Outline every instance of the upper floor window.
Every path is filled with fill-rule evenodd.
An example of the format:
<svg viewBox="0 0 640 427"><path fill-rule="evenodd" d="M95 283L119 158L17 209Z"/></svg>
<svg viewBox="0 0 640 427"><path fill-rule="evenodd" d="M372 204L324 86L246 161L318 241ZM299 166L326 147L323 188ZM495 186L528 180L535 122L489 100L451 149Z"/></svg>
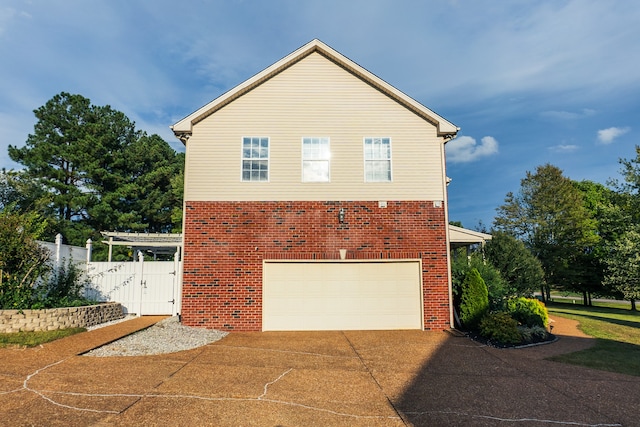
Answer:
<svg viewBox="0 0 640 427"><path fill-rule="evenodd" d="M302 182L329 182L330 174L330 160L329 137L304 137L302 140Z"/></svg>
<svg viewBox="0 0 640 427"><path fill-rule="evenodd" d="M268 181L269 159L269 137L243 137L242 148L242 181Z"/></svg>
<svg viewBox="0 0 640 427"><path fill-rule="evenodd" d="M390 138L373 137L364 139L364 152L365 174L365 182L391 182L391 153Z"/></svg>

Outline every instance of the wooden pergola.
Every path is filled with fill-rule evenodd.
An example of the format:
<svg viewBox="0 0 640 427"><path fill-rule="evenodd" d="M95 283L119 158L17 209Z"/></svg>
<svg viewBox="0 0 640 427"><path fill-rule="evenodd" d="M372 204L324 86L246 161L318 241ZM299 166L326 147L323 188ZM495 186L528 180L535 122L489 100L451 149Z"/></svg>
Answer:
<svg viewBox="0 0 640 427"><path fill-rule="evenodd" d="M177 254L180 258L182 250L182 233L139 233L117 232L108 232L104 231L100 233L108 240L101 241L109 246L108 261L112 261L112 250L113 246L126 246L132 248L135 252L139 251L152 253L155 259L157 255L172 254Z"/></svg>

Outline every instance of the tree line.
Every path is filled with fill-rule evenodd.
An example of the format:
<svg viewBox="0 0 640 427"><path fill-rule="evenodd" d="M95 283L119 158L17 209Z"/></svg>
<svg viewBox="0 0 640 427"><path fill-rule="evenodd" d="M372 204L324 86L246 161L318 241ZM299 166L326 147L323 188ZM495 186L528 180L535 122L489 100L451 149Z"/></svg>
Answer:
<svg viewBox="0 0 640 427"><path fill-rule="evenodd" d="M550 164L540 166L533 172L527 172L517 193L507 192L504 203L498 207L491 234L518 240L539 262L543 275L537 283L543 299L547 300L550 296L551 289L582 293L584 305L591 305L592 296L611 297L629 300L634 311L640 295L640 174L640 147L636 146L636 157L632 159L620 159L622 180L612 180L606 185L586 180L577 182L565 176L559 168Z"/></svg>
<svg viewBox="0 0 640 427"><path fill-rule="evenodd" d="M43 226L38 238L52 241L56 233L61 233L68 244L83 246L88 238L99 242L101 231L146 232L176 232L181 230L184 165L184 153L178 153L157 134L150 135L139 129L125 114L110 107L93 105L90 100L80 95L62 92L34 111L36 122L33 133L29 134L23 146L10 145L8 149L9 158L23 166L20 170L3 170L0 174L0 210L17 214L38 215ZM105 245L96 245L96 257L100 259Z"/></svg>

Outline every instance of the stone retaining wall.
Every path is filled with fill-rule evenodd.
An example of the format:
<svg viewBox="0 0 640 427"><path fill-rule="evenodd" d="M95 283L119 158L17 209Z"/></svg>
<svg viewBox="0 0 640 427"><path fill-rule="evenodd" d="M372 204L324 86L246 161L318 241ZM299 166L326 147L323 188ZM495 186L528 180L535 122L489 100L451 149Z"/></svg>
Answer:
<svg viewBox="0 0 640 427"><path fill-rule="evenodd" d="M48 309L34 310L0 310L0 333L10 333L26 331L41 331L63 329L77 327L88 327L107 322L120 319L125 316L123 309L120 303L110 302L97 305L89 306Z"/></svg>

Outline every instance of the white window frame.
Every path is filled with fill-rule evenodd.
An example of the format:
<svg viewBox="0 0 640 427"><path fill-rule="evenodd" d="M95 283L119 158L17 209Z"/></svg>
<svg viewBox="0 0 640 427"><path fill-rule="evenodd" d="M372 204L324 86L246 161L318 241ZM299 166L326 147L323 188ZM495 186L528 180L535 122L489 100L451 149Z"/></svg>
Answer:
<svg viewBox="0 0 640 427"><path fill-rule="evenodd" d="M241 182L269 182L270 178L270 147L271 149L270 137L264 136L243 136L241 139L241 149L240 178ZM245 162L251 162L252 166L254 162L261 162L266 160L266 179L253 179L253 175L251 174L252 168L250 170L249 179L245 179ZM252 144L255 139L258 143L258 157L253 157L254 152L250 146L249 151L250 149L249 157L245 157L245 140L250 140ZM266 157L262 157L261 148L263 140L266 140L267 147L266 148ZM260 171L258 168L258 176Z"/></svg>
<svg viewBox="0 0 640 427"><path fill-rule="evenodd" d="M330 143L330 137L302 137L301 142L301 179L303 183L325 183L330 182L331 178ZM305 177L305 162L314 163L326 163L327 171L327 179L317 180L309 179L309 177ZM312 144L314 140L318 140L318 144L326 142L326 152L323 156L322 150L319 151L317 157L311 156L305 156L305 142L310 140Z"/></svg>
<svg viewBox="0 0 640 427"><path fill-rule="evenodd" d="M390 137L363 137L363 155L364 177L364 183L378 183L393 182L392 154L392 141ZM388 152L388 158L375 158L367 159L367 141L371 141L380 140L388 140L389 149ZM368 171L368 165L372 162L379 162L384 161L388 162L388 179L379 180L375 179L369 179L367 171Z"/></svg>

